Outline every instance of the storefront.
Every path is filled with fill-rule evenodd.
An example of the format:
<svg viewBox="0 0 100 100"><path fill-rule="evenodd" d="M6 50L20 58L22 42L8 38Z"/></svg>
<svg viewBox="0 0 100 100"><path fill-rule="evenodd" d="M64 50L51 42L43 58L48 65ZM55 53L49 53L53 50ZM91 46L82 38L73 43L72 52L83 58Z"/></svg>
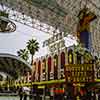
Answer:
<svg viewBox="0 0 100 100"><path fill-rule="evenodd" d="M63 99L60 99L64 97L65 89L65 80L63 79L61 80L56 80L46 81L40 82L36 82L36 84L33 84L33 96L35 99L36 100L47 100L46 98L48 98L48 100L52 100L54 99L55 100L61 100Z"/></svg>

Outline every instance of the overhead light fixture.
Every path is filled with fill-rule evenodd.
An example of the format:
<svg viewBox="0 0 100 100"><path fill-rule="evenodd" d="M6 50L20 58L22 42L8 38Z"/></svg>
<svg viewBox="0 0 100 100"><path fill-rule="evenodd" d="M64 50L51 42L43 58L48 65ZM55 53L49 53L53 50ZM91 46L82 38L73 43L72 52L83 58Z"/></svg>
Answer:
<svg viewBox="0 0 100 100"><path fill-rule="evenodd" d="M15 22L14 24L10 19L9 21L9 14L4 11L0 11L0 32L4 33L8 33L13 32L17 29L16 28Z"/></svg>

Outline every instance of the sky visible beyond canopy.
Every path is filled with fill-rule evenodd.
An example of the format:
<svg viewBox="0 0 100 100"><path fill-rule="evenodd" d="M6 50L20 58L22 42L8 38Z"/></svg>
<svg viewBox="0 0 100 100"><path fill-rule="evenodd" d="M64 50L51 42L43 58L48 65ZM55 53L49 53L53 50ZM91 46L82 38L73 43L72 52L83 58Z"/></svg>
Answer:
<svg viewBox="0 0 100 100"><path fill-rule="evenodd" d="M31 39L32 39L32 36L35 40L36 38L39 43L39 47L40 46L39 52L36 52L35 56L34 56L35 58L38 57L46 55L48 52L48 48L44 48L42 47L43 43L43 41L48 39L50 36L49 34L45 33L35 29L29 27L24 25L17 22L15 22L16 26L16 31L12 33L0 33L0 53L8 53L12 54L17 55L17 51L20 49L24 49L26 46L26 42ZM74 42L76 42L71 40L67 38L66 37L66 42L65 42L67 46L69 45L73 45Z"/></svg>

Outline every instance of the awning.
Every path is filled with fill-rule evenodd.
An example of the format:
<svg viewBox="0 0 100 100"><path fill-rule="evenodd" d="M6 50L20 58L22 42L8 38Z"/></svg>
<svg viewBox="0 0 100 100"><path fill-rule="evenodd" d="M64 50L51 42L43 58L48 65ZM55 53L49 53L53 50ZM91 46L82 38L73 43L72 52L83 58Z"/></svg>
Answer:
<svg viewBox="0 0 100 100"><path fill-rule="evenodd" d="M31 66L26 62L17 56L10 54L0 53L0 71L5 73L6 74L7 74L16 79L18 76L23 75L27 72L25 71L31 71Z"/></svg>

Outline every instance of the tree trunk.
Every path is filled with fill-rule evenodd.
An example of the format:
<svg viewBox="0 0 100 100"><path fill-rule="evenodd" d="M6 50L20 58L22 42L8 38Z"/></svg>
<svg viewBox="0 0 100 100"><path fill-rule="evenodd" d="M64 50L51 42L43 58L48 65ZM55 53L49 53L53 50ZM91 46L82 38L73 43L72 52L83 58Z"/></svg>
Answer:
<svg viewBox="0 0 100 100"><path fill-rule="evenodd" d="M31 55L31 66L33 63L33 55Z"/></svg>

